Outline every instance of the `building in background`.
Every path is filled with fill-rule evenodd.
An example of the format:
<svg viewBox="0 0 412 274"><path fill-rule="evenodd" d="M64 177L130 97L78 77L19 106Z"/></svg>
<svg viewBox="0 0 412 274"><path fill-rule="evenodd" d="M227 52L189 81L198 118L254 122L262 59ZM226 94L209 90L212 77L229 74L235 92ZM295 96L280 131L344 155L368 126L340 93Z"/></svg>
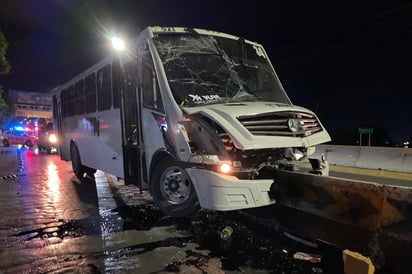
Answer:
<svg viewBox="0 0 412 274"><path fill-rule="evenodd" d="M45 119L47 121L52 121L52 95L47 93L33 92L17 90L9 89L7 93L8 102L9 102L14 106L15 110L15 116L18 117L41 118Z"/></svg>

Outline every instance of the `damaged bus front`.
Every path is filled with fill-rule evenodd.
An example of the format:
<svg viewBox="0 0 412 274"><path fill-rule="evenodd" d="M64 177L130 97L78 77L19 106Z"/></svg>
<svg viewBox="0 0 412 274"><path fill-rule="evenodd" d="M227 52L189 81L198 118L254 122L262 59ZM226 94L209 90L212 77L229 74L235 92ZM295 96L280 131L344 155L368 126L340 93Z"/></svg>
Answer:
<svg viewBox="0 0 412 274"><path fill-rule="evenodd" d="M315 146L332 140L314 112L292 104L280 82L262 45L234 36L217 32L198 29L153 27L148 29L150 37L148 47L152 54L164 110L163 123L157 123L161 129L165 145L152 153L146 153L150 177L149 185L153 196L160 208L171 215L182 216L192 213L199 204L204 208L219 210L231 210L270 205L276 201L270 193L274 181L275 171L280 168L291 167L297 162L307 159L315 150ZM154 137L146 136L144 140Z"/></svg>

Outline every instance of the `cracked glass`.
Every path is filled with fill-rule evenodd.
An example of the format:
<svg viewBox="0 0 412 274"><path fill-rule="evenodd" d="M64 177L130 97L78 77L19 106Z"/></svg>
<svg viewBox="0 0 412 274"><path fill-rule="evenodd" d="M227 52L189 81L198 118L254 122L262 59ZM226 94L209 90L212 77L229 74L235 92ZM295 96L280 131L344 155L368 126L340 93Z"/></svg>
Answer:
<svg viewBox="0 0 412 274"><path fill-rule="evenodd" d="M189 33L163 34L154 38L155 45L162 61L171 91L177 103L181 106L189 107L203 105L221 103L233 103L263 101L284 104L291 104L268 60L262 48L258 46L248 43L243 39L234 39Z"/></svg>

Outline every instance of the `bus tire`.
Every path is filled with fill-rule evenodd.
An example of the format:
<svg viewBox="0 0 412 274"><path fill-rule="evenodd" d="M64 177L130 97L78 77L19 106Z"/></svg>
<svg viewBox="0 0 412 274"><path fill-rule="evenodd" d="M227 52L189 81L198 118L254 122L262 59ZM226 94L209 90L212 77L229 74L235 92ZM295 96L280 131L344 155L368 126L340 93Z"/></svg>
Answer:
<svg viewBox="0 0 412 274"><path fill-rule="evenodd" d="M157 206L166 214L173 217L188 217L200 209L199 203L194 186L189 176L184 168L177 162L170 158L165 158L158 163L153 171L152 179L150 185L151 194Z"/></svg>
<svg viewBox="0 0 412 274"><path fill-rule="evenodd" d="M85 178L84 175L86 172L86 167L82 165L80 155L77 146L74 144L72 144L70 150L70 152L72 167L74 173L78 178L78 179L82 181Z"/></svg>
<svg viewBox="0 0 412 274"><path fill-rule="evenodd" d="M3 144L5 147L9 147L10 145L8 139L3 139Z"/></svg>

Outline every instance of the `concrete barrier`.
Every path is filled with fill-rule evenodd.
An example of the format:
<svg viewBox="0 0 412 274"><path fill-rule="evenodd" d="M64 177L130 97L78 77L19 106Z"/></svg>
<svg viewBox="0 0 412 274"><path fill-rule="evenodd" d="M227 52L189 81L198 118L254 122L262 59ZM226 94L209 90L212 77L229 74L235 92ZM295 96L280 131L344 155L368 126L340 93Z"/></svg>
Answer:
<svg viewBox="0 0 412 274"><path fill-rule="evenodd" d="M278 182L275 208L281 206L289 210L280 221L292 231L304 239L314 240L319 239L335 246L363 253L372 259L376 267L390 269L389 272L383 270L382 273L410 273L411 258L410 251L412 247L412 224L411 220L412 204L412 188L394 185L386 185L370 182L327 176L321 176L296 172L278 170L274 181ZM375 156L366 153L365 158ZM311 217L306 217L302 212L307 213Z"/></svg>
<svg viewBox="0 0 412 274"><path fill-rule="evenodd" d="M333 165L353 167L373 169L378 169L392 171L412 173L412 148L382 147L349 146L331 145L320 145L316 147L316 152L309 157L314 158L319 158L321 154L326 153L329 164Z"/></svg>

